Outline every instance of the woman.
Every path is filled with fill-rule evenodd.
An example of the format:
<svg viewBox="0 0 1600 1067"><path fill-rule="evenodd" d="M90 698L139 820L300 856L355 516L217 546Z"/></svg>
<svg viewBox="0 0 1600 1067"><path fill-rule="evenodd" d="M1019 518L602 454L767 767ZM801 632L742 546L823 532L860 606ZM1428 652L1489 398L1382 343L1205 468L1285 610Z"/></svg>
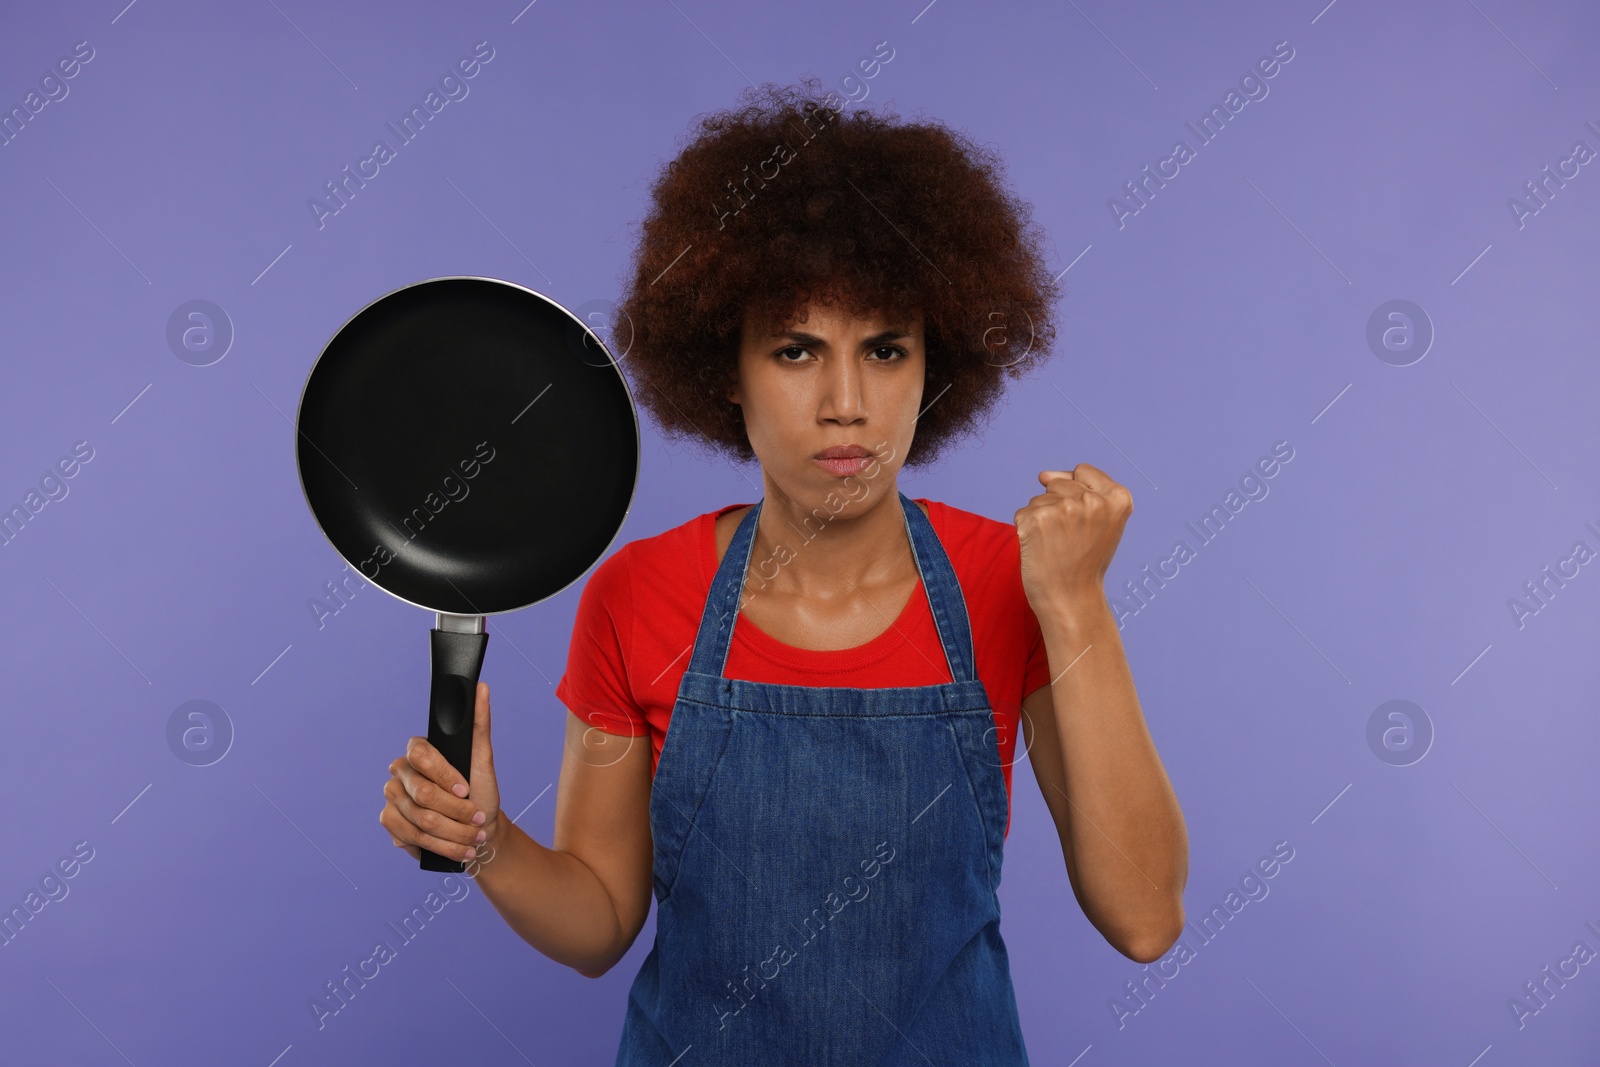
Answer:
<svg viewBox="0 0 1600 1067"><path fill-rule="evenodd" d="M632 983L617 1064L709 1063L1026 1064L996 900L1019 722L1081 908L1117 951L1145 963L1161 956L1181 932L1188 851L1182 817L1145 725L1102 582L1132 506L1127 490L1091 464L1038 473L1042 489L1006 524L897 490L899 468L929 461L992 407L1003 381L1034 366L1051 338L1055 289L1023 204L1001 190L996 162L949 129L837 109L810 84L709 118L658 180L618 322L632 327L624 360L637 396L667 433L761 465L761 497L628 544L598 565L581 594L566 672L555 694L569 710L552 848L536 842L501 814L491 751L488 686L479 684L470 786L419 736L392 765L381 822L399 847L461 857L510 926L547 956L597 978L627 953L657 899L656 941Z"/></svg>

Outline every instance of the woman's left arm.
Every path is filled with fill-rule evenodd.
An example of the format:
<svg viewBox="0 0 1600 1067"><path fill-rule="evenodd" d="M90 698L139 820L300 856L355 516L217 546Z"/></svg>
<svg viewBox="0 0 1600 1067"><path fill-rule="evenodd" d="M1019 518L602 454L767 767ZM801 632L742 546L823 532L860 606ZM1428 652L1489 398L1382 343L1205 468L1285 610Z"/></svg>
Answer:
<svg viewBox="0 0 1600 1067"><path fill-rule="evenodd" d="M1088 919L1118 951L1142 963L1160 958L1180 936L1185 921L1182 900L1189 861L1183 815L1146 726L1103 581L1132 508L1131 494L1103 472L1085 462L1070 471L1042 471L1038 477L1046 489L1016 513L1024 590L1041 627L1053 682L1028 695L1022 706L1028 755L1056 825L1073 890Z"/></svg>

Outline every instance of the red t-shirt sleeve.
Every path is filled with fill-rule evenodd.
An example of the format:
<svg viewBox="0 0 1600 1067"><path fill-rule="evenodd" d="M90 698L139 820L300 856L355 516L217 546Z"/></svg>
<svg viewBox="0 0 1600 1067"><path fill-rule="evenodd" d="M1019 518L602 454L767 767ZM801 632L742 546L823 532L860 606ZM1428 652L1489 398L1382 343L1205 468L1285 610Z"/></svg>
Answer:
<svg viewBox="0 0 1600 1067"><path fill-rule="evenodd" d="M1026 613L1026 622L1029 634L1029 651L1022 690L1024 699L1051 681L1047 653L1040 626L1032 609L1024 596L1023 609Z"/></svg>
<svg viewBox="0 0 1600 1067"><path fill-rule="evenodd" d="M627 545L602 562L588 578L579 597L564 675L554 691L558 700L586 723L607 733L636 736L649 733L644 711L635 701L627 671L632 645L634 606Z"/></svg>

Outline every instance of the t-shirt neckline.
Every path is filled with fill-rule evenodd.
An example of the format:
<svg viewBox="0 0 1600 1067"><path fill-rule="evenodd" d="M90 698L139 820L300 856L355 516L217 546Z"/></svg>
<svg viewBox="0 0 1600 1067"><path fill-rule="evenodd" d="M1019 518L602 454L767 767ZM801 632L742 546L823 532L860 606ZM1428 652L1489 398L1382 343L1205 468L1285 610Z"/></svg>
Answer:
<svg viewBox="0 0 1600 1067"><path fill-rule="evenodd" d="M803 649L780 641L764 631L741 612L736 620L733 640L744 644L761 656L795 670L828 673L863 668L886 658L907 641L907 632L917 623L919 614L931 614L920 574L916 586L894 622L868 642L851 648L824 650ZM730 504L702 516L701 539L702 586L708 594L711 583L720 564L716 554L716 520L723 514L755 502ZM752 570L758 561L751 559Z"/></svg>

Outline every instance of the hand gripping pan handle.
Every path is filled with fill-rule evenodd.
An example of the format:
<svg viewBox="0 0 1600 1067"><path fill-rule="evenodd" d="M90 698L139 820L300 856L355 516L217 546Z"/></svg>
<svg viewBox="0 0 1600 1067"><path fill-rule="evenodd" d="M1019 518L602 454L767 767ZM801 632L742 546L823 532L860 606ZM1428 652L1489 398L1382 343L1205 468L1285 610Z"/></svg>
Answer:
<svg viewBox="0 0 1600 1067"><path fill-rule="evenodd" d="M489 635L484 630L484 618L480 616L461 616L438 613L438 627L430 630L431 675L428 740L470 784L470 774L476 691ZM446 857L424 848L420 856L421 870L460 873L467 867L465 862Z"/></svg>

